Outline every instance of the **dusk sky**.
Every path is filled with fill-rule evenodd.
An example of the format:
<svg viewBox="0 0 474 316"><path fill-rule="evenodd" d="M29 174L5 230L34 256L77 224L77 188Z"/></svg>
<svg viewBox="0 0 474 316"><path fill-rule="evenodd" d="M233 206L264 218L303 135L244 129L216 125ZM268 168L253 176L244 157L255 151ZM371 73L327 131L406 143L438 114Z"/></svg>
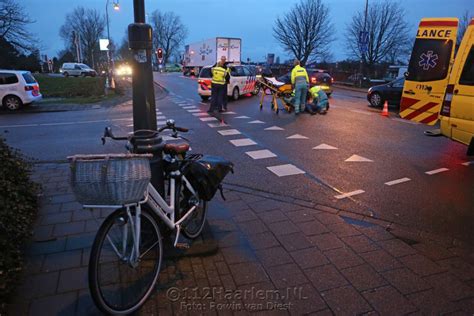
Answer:
<svg viewBox="0 0 474 316"><path fill-rule="evenodd" d="M263 60L266 53L275 53L282 61L290 58L272 37L272 27L276 18L284 14L298 1L293 0L152 0L146 0L146 11L151 12L157 9L164 11L172 11L181 17L182 21L188 28L188 36L185 43L198 41L218 36L225 36L242 38L242 56L244 60L248 57L252 60ZM59 30L64 21L65 15L78 6L98 9L105 13L106 0L20 0L31 18L37 21L30 27L32 32L38 35L43 54L54 56L65 46L59 35ZM423 17L461 17L468 8L474 13L474 0L400 0L401 5L407 10L406 19L410 26L414 38L419 20ZM330 7L330 15L335 27L336 39L333 45L333 53L335 61L347 58L344 40L344 34L347 23L355 12L364 8L365 0L327 0L323 2ZM120 11L116 12L110 7L109 13L110 19L111 37L116 41L121 42L124 37L127 25L133 21L133 0L120 0ZM373 0L369 0L369 5Z"/></svg>

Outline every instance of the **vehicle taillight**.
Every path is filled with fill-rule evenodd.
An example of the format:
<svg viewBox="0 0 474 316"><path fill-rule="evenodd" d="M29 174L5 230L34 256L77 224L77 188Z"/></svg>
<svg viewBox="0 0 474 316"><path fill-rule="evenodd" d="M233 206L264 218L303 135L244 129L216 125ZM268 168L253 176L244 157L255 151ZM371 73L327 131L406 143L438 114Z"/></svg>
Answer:
<svg viewBox="0 0 474 316"><path fill-rule="evenodd" d="M331 77L331 83L334 83L334 79L335 78Z"/></svg>
<svg viewBox="0 0 474 316"><path fill-rule="evenodd" d="M34 87L32 86L25 86L24 89L25 87L25 91L33 91L34 89Z"/></svg>
<svg viewBox="0 0 474 316"><path fill-rule="evenodd" d="M315 77L311 77L311 83L316 83L316 78Z"/></svg>
<svg viewBox="0 0 474 316"><path fill-rule="evenodd" d="M442 107L441 111L441 115L445 116L450 117L450 113L452 97L453 97L454 85L450 84L452 85L447 85Z"/></svg>
<svg viewBox="0 0 474 316"><path fill-rule="evenodd" d="M199 85L200 84L204 83L204 81L200 79L198 81Z"/></svg>

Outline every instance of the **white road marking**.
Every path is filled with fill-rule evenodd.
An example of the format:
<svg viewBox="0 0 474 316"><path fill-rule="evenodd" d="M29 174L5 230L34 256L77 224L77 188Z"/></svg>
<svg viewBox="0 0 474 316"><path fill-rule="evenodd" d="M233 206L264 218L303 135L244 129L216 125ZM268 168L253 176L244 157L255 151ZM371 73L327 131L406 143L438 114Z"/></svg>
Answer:
<svg viewBox="0 0 474 316"><path fill-rule="evenodd" d="M279 177L294 175L300 174L304 174L306 172L302 170L291 164L285 164L283 165L279 165L267 167L267 169L274 173L275 174Z"/></svg>
<svg viewBox="0 0 474 316"><path fill-rule="evenodd" d="M194 106L185 106L187 107L184 107L182 108L187 110L190 109L195 109L198 107Z"/></svg>
<svg viewBox="0 0 474 316"><path fill-rule="evenodd" d="M200 120L204 122L212 121L216 121L218 120L214 117L203 117L205 118L200 118Z"/></svg>
<svg viewBox="0 0 474 316"><path fill-rule="evenodd" d="M443 172L448 171L450 170L447 168L440 168L438 169L437 169L425 172L425 174L432 175Z"/></svg>
<svg viewBox="0 0 474 316"><path fill-rule="evenodd" d="M466 166L473 165L474 165L474 161L470 161L462 163L462 165Z"/></svg>
<svg viewBox="0 0 474 316"><path fill-rule="evenodd" d="M355 191L354 191L338 195L335 196L336 199L342 199L356 195L361 194L366 192L363 190L357 190Z"/></svg>
<svg viewBox="0 0 474 316"><path fill-rule="evenodd" d="M295 135L289 136L288 135L287 139L308 139L308 137L298 134L293 134Z"/></svg>
<svg viewBox="0 0 474 316"><path fill-rule="evenodd" d="M157 111L156 114L159 115L163 115L163 113L159 111Z"/></svg>
<svg viewBox="0 0 474 316"><path fill-rule="evenodd" d="M229 112L224 112L221 114L226 115L233 115L238 114L236 112L228 111Z"/></svg>
<svg viewBox="0 0 474 316"><path fill-rule="evenodd" d="M257 143L252 140L248 138L244 138L242 139L238 139L230 140L229 142L233 144L234 146L239 147L255 145L257 145Z"/></svg>
<svg viewBox="0 0 474 316"><path fill-rule="evenodd" d="M157 125L165 125L166 124L166 120L158 120L157 123Z"/></svg>
<svg viewBox="0 0 474 316"><path fill-rule="evenodd" d="M186 100L193 102L196 100L189 98L188 98Z"/></svg>
<svg viewBox="0 0 474 316"><path fill-rule="evenodd" d="M158 120L166 119L166 116L158 115L157 117L157 121Z"/></svg>
<svg viewBox="0 0 474 316"><path fill-rule="evenodd" d="M275 154L269 150L266 149L264 150L249 151L245 153L248 155L255 160L258 159L263 159L268 158L277 157L276 154Z"/></svg>
<svg viewBox="0 0 474 316"><path fill-rule="evenodd" d="M284 130L283 128L276 126L272 126L264 129L265 130L274 131L279 130L277 131Z"/></svg>
<svg viewBox="0 0 474 316"><path fill-rule="evenodd" d="M187 112L194 113L198 113L202 111L198 109L189 109L191 110L187 110Z"/></svg>
<svg viewBox="0 0 474 316"><path fill-rule="evenodd" d="M246 116L239 116L234 118L239 119L247 119L251 117Z"/></svg>
<svg viewBox="0 0 474 316"><path fill-rule="evenodd" d="M349 111L351 111L351 112L363 114L368 115L372 115L373 113L367 111L361 110L353 109Z"/></svg>
<svg viewBox="0 0 474 316"><path fill-rule="evenodd" d="M322 143L324 144L321 144L317 146L313 147L313 149L322 150L335 150L339 148L329 145Z"/></svg>
<svg viewBox="0 0 474 316"><path fill-rule="evenodd" d="M408 120L407 120L400 118L392 118L392 120L400 122L409 124L414 125L419 125L420 123Z"/></svg>
<svg viewBox="0 0 474 316"><path fill-rule="evenodd" d="M345 162L373 162L373 160L357 155L352 155L352 156L345 160Z"/></svg>
<svg viewBox="0 0 474 316"><path fill-rule="evenodd" d="M248 122L250 124L264 124L264 122L259 120L256 120Z"/></svg>
<svg viewBox="0 0 474 316"><path fill-rule="evenodd" d="M220 122L221 123L209 123L208 126L212 128L224 127L229 126L228 124Z"/></svg>
<svg viewBox="0 0 474 316"><path fill-rule="evenodd" d="M396 180L390 181L385 183L385 185L391 186L394 185L406 182L411 181L411 180L412 179L404 177L406 178L401 178Z"/></svg>
<svg viewBox="0 0 474 316"><path fill-rule="evenodd" d="M208 103L200 102L199 103L199 104L204 105L208 105Z"/></svg>
<svg viewBox="0 0 474 316"><path fill-rule="evenodd" d="M220 130L217 132L224 136L237 135L241 134L241 132L235 129L230 129L226 130Z"/></svg>
<svg viewBox="0 0 474 316"><path fill-rule="evenodd" d="M208 113L200 112L198 113L194 113L191 115L198 117L208 117L209 115Z"/></svg>

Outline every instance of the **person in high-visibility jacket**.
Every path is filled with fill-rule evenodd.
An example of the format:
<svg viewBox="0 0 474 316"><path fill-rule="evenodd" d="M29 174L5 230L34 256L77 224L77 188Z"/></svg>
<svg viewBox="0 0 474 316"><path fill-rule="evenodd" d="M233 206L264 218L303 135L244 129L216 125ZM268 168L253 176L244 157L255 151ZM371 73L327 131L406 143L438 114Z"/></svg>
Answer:
<svg viewBox="0 0 474 316"><path fill-rule="evenodd" d="M309 79L308 75L305 68L300 66L300 61L296 59L294 62L294 67L291 72L291 82L294 87L295 94L294 103L295 114L298 114L305 109L303 108L306 103L306 98L308 89Z"/></svg>
<svg viewBox="0 0 474 316"><path fill-rule="evenodd" d="M212 79L211 82L211 104L208 112L213 112L217 110L222 111L225 109L226 105L224 98L227 98L227 77L229 74L229 70L225 66L224 62L221 59L215 66L211 68Z"/></svg>
<svg viewBox="0 0 474 316"><path fill-rule="evenodd" d="M320 86L313 86L313 87L309 89L310 94L313 101L310 105L311 109L310 113L313 114L317 113L321 114L325 114L329 108L329 103L327 94L324 92Z"/></svg>

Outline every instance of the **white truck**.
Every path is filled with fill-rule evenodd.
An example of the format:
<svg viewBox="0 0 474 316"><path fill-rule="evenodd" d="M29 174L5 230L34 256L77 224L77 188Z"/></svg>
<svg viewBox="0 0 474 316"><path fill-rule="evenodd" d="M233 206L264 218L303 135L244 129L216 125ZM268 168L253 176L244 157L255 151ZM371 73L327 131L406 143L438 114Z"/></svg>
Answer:
<svg viewBox="0 0 474 316"><path fill-rule="evenodd" d="M199 75L200 70L205 66L214 65L222 56L226 57L227 61L234 63L240 63L241 59L241 38L216 37L213 38L189 44L185 46L185 51L183 61L183 75Z"/></svg>

